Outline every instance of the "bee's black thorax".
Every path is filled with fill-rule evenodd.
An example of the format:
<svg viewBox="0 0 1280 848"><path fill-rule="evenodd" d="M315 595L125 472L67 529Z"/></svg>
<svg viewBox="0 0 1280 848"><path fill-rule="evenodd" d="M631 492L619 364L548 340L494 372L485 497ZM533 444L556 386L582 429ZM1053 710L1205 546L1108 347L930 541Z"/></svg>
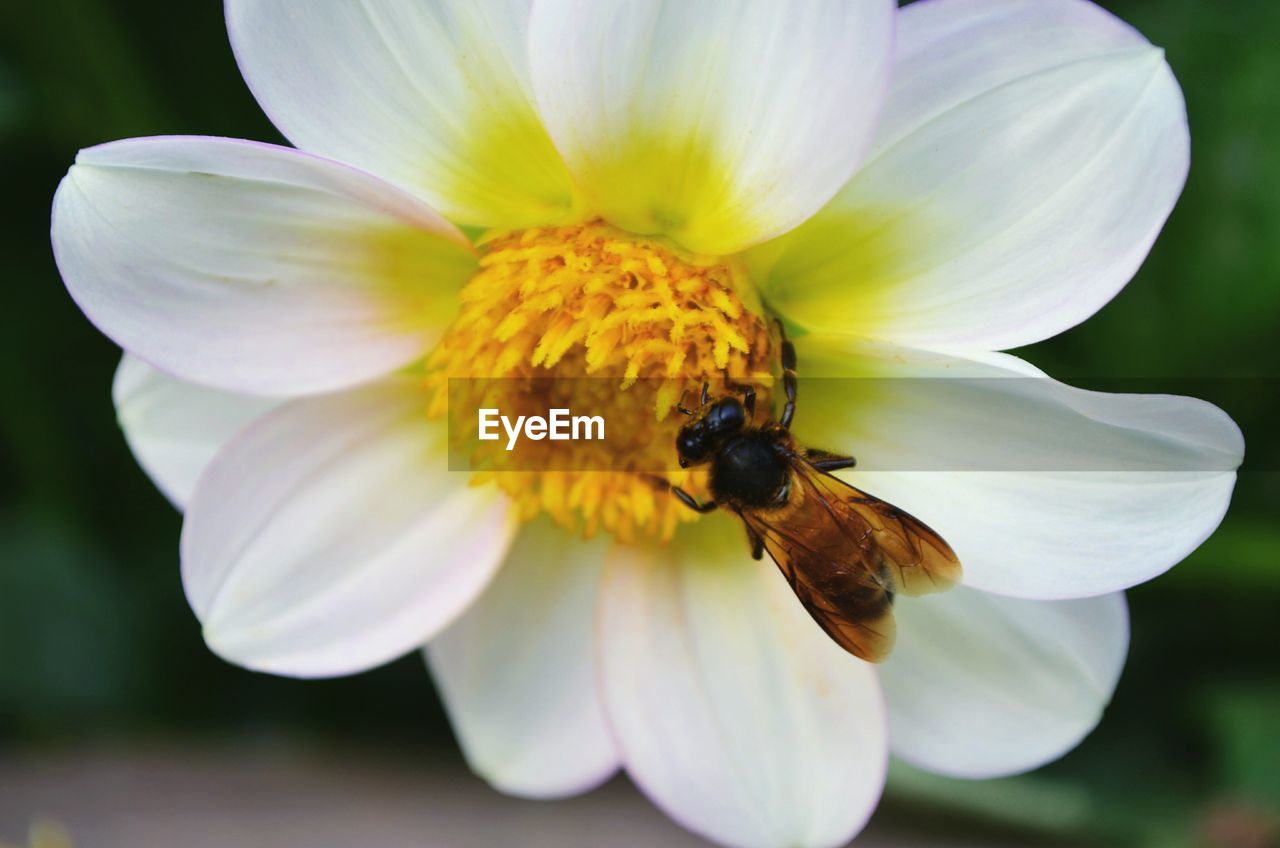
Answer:
<svg viewBox="0 0 1280 848"><path fill-rule="evenodd" d="M728 438L719 447L713 457L709 483L716 500L731 506L757 509L784 505L787 499L792 461L788 445L774 433L761 429L751 429Z"/></svg>

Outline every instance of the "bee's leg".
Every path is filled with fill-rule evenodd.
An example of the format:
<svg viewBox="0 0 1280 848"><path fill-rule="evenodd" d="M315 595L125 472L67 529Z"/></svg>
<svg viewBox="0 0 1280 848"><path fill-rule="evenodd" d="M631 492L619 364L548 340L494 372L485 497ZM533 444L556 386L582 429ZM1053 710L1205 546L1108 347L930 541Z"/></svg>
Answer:
<svg viewBox="0 0 1280 848"><path fill-rule="evenodd" d="M671 487L672 493L683 503L698 513L708 513L718 508L719 504L714 500L701 504L691 495L679 487Z"/></svg>
<svg viewBox="0 0 1280 848"><path fill-rule="evenodd" d="M815 467L825 472L855 467L857 463L855 458L823 450L811 448L805 451L806 459Z"/></svg>
<svg viewBox="0 0 1280 848"><path fill-rule="evenodd" d="M673 494L683 503L699 513L708 513L715 510L719 505L715 500L700 505L695 498L680 487L673 486L665 479L655 474L640 474L643 479L659 491L669 491Z"/></svg>
<svg viewBox="0 0 1280 848"><path fill-rule="evenodd" d="M780 342L780 356L782 371L783 386L786 398L786 402L779 420L779 424L784 430L789 429L796 407L797 383L797 360L794 346L786 337L782 321L775 319L779 334Z"/></svg>
<svg viewBox="0 0 1280 848"><path fill-rule="evenodd" d="M762 559L764 551L764 541L760 534L755 530L749 526L746 527L752 553L753 559L758 560Z"/></svg>

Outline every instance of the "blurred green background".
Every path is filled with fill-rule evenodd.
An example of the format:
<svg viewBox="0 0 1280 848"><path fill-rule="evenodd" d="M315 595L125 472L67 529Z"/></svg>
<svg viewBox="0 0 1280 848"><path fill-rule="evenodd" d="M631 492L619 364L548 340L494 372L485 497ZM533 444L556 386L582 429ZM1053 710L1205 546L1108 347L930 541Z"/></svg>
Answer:
<svg viewBox="0 0 1280 848"><path fill-rule="evenodd" d="M48 244L48 211L54 188L80 147L128 136L186 133L280 140L241 82L225 38L220 4L143 0L10 0L0 11L0 164L4 173L0 276L0 775L20 764L92 750L255 750L360 750L361 756L460 772L462 763L430 683L416 656L352 679L303 683L256 675L224 664L206 650L182 594L176 562L180 519L134 464L114 423L109 387L119 352L79 314L58 279ZM1188 187L1149 260L1129 287L1087 324L1022 353L1052 374L1086 384L1118 377L1250 378L1205 381L1206 391L1244 425L1251 454L1220 532L1172 573L1130 593L1134 637L1128 667L1101 727L1066 759L1025 778L970 784L895 771L881 819L913 834L926 820L932 832L1012 835L1018 844L1189 845L1274 845L1280 818L1280 473L1270 423L1280 417L1277 345L1280 310L1280 5L1271 0L1119 0L1103 3L1165 48L1189 102L1194 162Z"/></svg>

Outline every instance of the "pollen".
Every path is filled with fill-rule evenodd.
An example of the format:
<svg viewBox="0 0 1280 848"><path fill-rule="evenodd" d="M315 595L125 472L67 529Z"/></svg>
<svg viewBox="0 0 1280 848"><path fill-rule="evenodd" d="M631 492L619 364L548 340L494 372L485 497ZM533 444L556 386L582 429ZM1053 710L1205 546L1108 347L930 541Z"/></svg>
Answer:
<svg viewBox="0 0 1280 848"><path fill-rule="evenodd" d="M476 442L472 429L451 417L450 434L457 447L468 451L476 485L497 485L513 498L525 520L544 513L560 525L589 537L604 530L627 543L641 537L671 538L680 523L699 518L665 489L677 484L696 494L705 494L705 472L678 469L674 439L685 418L676 410L682 399L695 405L703 383L753 385L767 410L775 343L758 307L749 308L754 292L743 268L733 260L689 254L672 245L624 233L599 221L579 225L498 233L483 238L480 271L461 289L459 313L426 363L432 416L444 416L451 407L493 406L505 415L545 414L550 406L571 404L575 413L602 416L610 434L609 447L591 441L525 441L508 453L504 442Z"/></svg>

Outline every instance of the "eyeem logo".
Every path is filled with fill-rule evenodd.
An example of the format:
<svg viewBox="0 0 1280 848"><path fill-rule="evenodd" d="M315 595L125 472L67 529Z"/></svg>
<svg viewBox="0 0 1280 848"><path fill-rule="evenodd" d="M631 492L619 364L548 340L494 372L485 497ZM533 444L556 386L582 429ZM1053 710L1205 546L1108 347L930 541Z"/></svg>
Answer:
<svg viewBox="0 0 1280 848"><path fill-rule="evenodd" d="M478 439L495 441L500 439L499 423L507 435L506 451L513 450L522 433L527 438L537 441L547 438L551 440L603 440L605 436L605 422L602 416L574 416L569 409L557 408L549 410L549 417L535 416L517 416L514 422L494 408L480 408L478 412Z"/></svg>

